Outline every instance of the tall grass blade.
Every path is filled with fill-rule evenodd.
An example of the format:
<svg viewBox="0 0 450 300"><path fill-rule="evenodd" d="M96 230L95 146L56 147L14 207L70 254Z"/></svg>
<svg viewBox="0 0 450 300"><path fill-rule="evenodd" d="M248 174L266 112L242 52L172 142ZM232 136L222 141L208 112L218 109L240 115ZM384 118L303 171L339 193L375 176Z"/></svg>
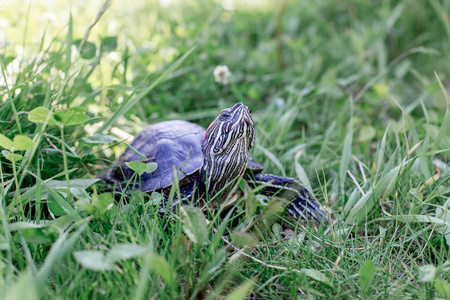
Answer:
<svg viewBox="0 0 450 300"><path fill-rule="evenodd" d="M130 109L139 101L149 93L161 82L181 65L181 63L197 48L195 46L189 50L181 57L176 61L157 78L149 87L141 89L141 86L145 83L146 79L152 74L148 74L126 99L123 102L117 111L113 115L113 116L103 123L103 124L95 133L101 133L106 130L110 128L117 120L117 119L123 115ZM136 92L138 94L135 96Z"/></svg>
<svg viewBox="0 0 450 300"><path fill-rule="evenodd" d="M350 117L346 136L341 157L341 160L339 168L339 178L341 186L341 194L344 195L345 180L347 175L347 171L351 155L352 148L353 130L353 103L351 99L350 100Z"/></svg>

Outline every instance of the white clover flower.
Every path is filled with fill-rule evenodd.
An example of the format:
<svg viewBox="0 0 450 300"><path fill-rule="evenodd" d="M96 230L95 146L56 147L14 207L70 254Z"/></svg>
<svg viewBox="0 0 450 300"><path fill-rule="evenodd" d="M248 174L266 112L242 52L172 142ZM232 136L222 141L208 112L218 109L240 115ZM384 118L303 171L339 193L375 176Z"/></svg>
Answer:
<svg viewBox="0 0 450 300"><path fill-rule="evenodd" d="M225 85L228 83L228 78L231 74L231 72L229 70L228 66L224 65L218 65L220 66L216 66L213 73L215 78L215 81L219 83L221 83Z"/></svg>

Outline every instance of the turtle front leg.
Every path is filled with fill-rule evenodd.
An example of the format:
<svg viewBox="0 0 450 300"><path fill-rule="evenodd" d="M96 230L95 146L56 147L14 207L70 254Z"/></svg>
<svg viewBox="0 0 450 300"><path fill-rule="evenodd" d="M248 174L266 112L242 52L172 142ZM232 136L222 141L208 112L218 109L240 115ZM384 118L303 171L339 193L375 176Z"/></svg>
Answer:
<svg viewBox="0 0 450 300"><path fill-rule="evenodd" d="M312 197L307 189L297 181L291 178L277 176L270 174L256 174L253 178L249 180L249 184L255 187L259 185L265 185L261 191L261 193L270 197L277 196L288 201L289 203L286 209L290 214L297 218L301 217L306 218L305 212L311 215L316 220L321 223L322 222L326 223L327 219L319 205Z"/></svg>

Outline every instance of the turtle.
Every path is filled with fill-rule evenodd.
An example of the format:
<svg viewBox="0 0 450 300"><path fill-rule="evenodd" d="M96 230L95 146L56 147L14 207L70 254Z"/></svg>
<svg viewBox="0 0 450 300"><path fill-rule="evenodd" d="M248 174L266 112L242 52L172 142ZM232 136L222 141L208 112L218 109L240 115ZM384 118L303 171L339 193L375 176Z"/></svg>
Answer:
<svg viewBox="0 0 450 300"><path fill-rule="evenodd" d="M212 197L221 192L221 197L216 198L224 200L230 193L240 189L235 188L238 178L244 178L251 187L263 186L259 192L270 197L275 195L288 201L285 209L292 215L297 218L301 217L306 218L305 212L319 222L323 222L327 220L320 206L305 187L294 179L270 174L262 174L263 167L249 156L249 152L255 142L255 125L249 108L240 101L233 106L222 111L206 130L197 124L181 120L164 121L144 128L135 138L131 144L132 148L127 148L116 163L116 167L109 169L100 176L104 182L115 185L130 192L139 189L143 192L149 193L155 191L163 192L164 198L161 204L160 212L165 212L169 209L176 209L177 202L181 201L185 205L189 203L197 204L199 199L205 198L206 194ZM130 180L135 173L125 162L140 160L136 150L147 158L144 162L157 162L157 169L153 172L141 174L139 180ZM170 189L175 179L179 179L180 199L176 197L168 203Z"/></svg>

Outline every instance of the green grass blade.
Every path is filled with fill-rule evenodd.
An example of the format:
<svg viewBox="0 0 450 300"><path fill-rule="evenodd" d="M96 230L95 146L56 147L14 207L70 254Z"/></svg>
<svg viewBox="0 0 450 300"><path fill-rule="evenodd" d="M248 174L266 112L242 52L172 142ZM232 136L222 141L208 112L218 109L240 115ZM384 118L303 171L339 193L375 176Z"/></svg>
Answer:
<svg viewBox="0 0 450 300"><path fill-rule="evenodd" d="M282 176L286 176L285 173L285 171L282 164L278 158L271 152L267 149L259 145L256 145L256 147L264 153L267 158L275 164L278 169L282 174Z"/></svg>
<svg viewBox="0 0 450 300"><path fill-rule="evenodd" d="M70 250L86 228L91 217L83 220L84 224L81 224L78 230L73 233L71 233L69 237L69 232L65 232L60 235L53 245L44 262L44 263L36 275L36 281L39 286L44 286L53 268L57 265L57 261L69 250Z"/></svg>
<svg viewBox="0 0 450 300"><path fill-rule="evenodd" d="M176 61L157 78L150 86L146 88L140 89L142 85L151 74L148 74L146 78L141 81L141 82L121 105L119 109L113 114L113 116L106 121L104 123L95 133L101 133L106 130L110 128L117 120L117 119L123 115L130 109L139 101L149 93L160 83L166 78L182 64L186 59L196 48L196 46L189 50L181 57ZM135 96L135 95L139 90L140 92Z"/></svg>
<svg viewBox="0 0 450 300"><path fill-rule="evenodd" d="M382 194L387 195L393 187L400 171L404 164L403 163L393 169L380 179L380 181L376 184L374 188L370 190L363 196L360 199L352 208L346 218L345 223L346 225L354 221L362 221L367 214L370 213L372 208L378 199Z"/></svg>
<svg viewBox="0 0 450 300"><path fill-rule="evenodd" d="M347 171L350 160L352 150L353 128L353 105L351 101L350 104L350 120L349 120L347 132L346 137L344 143L341 159L339 170L339 178L341 186L341 192L342 196L344 194L344 190L347 173Z"/></svg>
<svg viewBox="0 0 450 300"><path fill-rule="evenodd" d="M378 176L378 175L382 169L384 158L386 146L386 142L387 134L389 129L389 125L388 125L384 133L380 146L378 150L378 153L376 161L376 173L375 178L379 177Z"/></svg>

